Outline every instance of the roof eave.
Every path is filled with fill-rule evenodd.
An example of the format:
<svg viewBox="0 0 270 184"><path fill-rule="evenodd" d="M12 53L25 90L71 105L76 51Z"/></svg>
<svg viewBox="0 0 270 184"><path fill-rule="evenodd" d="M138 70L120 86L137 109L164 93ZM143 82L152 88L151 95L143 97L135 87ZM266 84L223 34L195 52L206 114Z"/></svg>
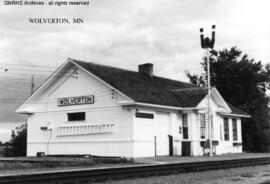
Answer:
<svg viewBox="0 0 270 184"><path fill-rule="evenodd" d="M251 116L249 115L238 114L230 113L218 113L219 115L226 116L240 117L247 118L251 118Z"/></svg>
<svg viewBox="0 0 270 184"><path fill-rule="evenodd" d="M216 88L217 87L213 87L211 91L211 95L213 92L216 92L217 95L221 100L227 109L231 111L232 112L231 108L229 106L225 100L224 99Z"/></svg>
<svg viewBox="0 0 270 184"><path fill-rule="evenodd" d="M155 104L143 103L139 102L123 101L118 103L120 104L118 105L125 106L141 106L145 107L158 108L164 109L177 110L194 110L199 109L201 108L195 107L182 107L170 106Z"/></svg>
<svg viewBox="0 0 270 184"><path fill-rule="evenodd" d="M21 114L21 112L25 111L23 110L21 110L25 104L27 104L33 97L34 96L42 89L43 89L45 85L49 83L49 82L53 77L55 75L68 63L68 59L58 67L44 82L35 90L33 94L26 99L16 110L15 112ZM31 114L33 113L29 113L27 114Z"/></svg>

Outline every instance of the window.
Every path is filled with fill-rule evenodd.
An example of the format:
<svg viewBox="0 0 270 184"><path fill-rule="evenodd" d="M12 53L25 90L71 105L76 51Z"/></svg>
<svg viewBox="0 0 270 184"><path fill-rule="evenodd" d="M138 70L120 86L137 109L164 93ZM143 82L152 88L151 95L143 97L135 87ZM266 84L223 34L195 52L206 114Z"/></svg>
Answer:
<svg viewBox="0 0 270 184"><path fill-rule="evenodd" d="M205 133L206 135L206 119L204 118L206 118L205 114L200 114L200 131L201 139L205 139L206 137Z"/></svg>
<svg viewBox="0 0 270 184"><path fill-rule="evenodd" d="M224 122L224 140L229 140L229 127L228 118L223 118Z"/></svg>
<svg viewBox="0 0 270 184"><path fill-rule="evenodd" d="M85 119L85 112L77 112L75 113L67 113L68 119L68 121L84 121Z"/></svg>
<svg viewBox="0 0 270 184"><path fill-rule="evenodd" d="M188 139L188 123L187 114L182 114L183 129L183 139Z"/></svg>
<svg viewBox="0 0 270 184"><path fill-rule="evenodd" d="M236 119L232 119L233 133L233 140L236 141L237 141L238 137L237 132L237 120Z"/></svg>
<svg viewBox="0 0 270 184"><path fill-rule="evenodd" d="M135 118L143 118L150 119L154 119L154 114L148 113L144 113L136 112L135 116L137 117Z"/></svg>
<svg viewBox="0 0 270 184"><path fill-rule="evenodd" d="M222 131L222 125L220 125L220 140L223 140Z"/></svg>

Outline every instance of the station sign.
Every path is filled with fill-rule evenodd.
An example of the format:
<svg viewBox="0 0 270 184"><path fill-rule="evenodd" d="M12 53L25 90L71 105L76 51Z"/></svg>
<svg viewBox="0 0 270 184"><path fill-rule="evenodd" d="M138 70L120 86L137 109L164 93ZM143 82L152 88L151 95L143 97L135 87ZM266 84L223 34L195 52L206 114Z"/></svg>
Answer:
<svg viewBox="0 0 270 184"><path fill-rule="evenodd" d="M78 105L89 104L93 104L94 102L94 95L88 95L86 96L80 96L72 97L58 98L57 101L57 105L60 106L65 106Z"/></svg>

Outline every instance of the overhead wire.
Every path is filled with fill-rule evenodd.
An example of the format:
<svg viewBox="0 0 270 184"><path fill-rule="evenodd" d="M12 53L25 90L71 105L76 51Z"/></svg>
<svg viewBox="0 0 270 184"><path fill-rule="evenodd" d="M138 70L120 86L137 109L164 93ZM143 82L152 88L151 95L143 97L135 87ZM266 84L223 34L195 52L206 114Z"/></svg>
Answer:
<svg viewBox="0 0 270 184"><path fill-rule="evenodd" d="M1 66L2 64L5 65L16 66L31 67L46 68L58 68L56 67L50 66L46 66L42 65L44 66L40 65L32 65L18 64L4 63L0 63Z"/></svg>
<svg viewBox="0 0 270 184"><path fill-rule="evenodd" d="M41 72L45 72L50 73L54 71L42 70L29 69L17 68L6 68L0 67L1 70L2 68L5 72L9 72L8 71L8 70L12 70L27 71ZM5 71L6 69L7 71Z"/></svg>
<svg viewBox="0 0 270 184"><path fill-rule="evenodd" d="M12 64L4 63L0 63L0 66L2 65L13 66L17 66L17 67L18 68L11 67L0 67L3 70L3 71L0 70L0 75L7 77L12 81L14 80L18 81L22 84L31 84L31 78L28 76L34 76L35 78L35 83L37 80L40 86L42 82L46 81L49 77L53 77L58 78L69 76L71 75L71 73L63 72L55 74L54 71L42 70L41 68L49 68L56 69L56 67L44 66L32 65ZM21 103L27 100L27 98L29 103L30 102L39 102L35 104L40 104L44 102L52 101L53 100L58 100L55 98L56 99L28 99L28 98L29 96L25 98L0 98L1 103L2 102L9 103ZM103 100L111 93L107 91L94 91L96 90L90 92L95 93L97 92L98 96L99 97L95 97L96 99ZM8 91L16 92L18 90L17 86L13 88L12 86L8 86L8 88L1 88ZM12 77L16 75L19 76L27 76L30 78L29 79L25 77L24 78ZM9 81L0 81L0 85L2 83L8 82ZM41 72L48 72L48 74L42 73L38 73ZM19 73L19 71L24 71L24 73ZM18 72L13 72L12 70L16 70ZM24 90L24 92L28 92L28 90ZM32 69L34 68L38 68L40 69ZM25 73L27 72L33 72L31 73ZM34 72L39 72L37 73L32 73ZM21 82L21 81L25 81L26 82ZM27 68L32 68L30 69ZM14 75L12 76L9 75Z"/></svg>
<svg viewBox="0 0 270 184"><path fill-rule="evenodd" d="M35 65L16 64L1 63L0 64L0 74L13 75L22 75L33 76L31 75L38 76L42 76L47 77L51 75L55 72L56 67L47 66ZM58 74L53 76L62 75L66 72L58 72ZM3 65L7 65L8 66L3 66Z"/></svg>
<svg viewBox="0 0 270 184"><path fill-rule="evenodd" d="M45 77L64 77L70 75L70 73L64 72L57 72L57 74L54 74L55 71L48 72L48 74L44 73L40 74L42 73L27 73L22 71L22 72L5 71L1 71L0 69L0 74L3 75L8 75L6 76L15 75L31 76L42 77L42 76ZM25 71L27 71L26 69ZM37 70L36 72L38 72Z"/></svg>
<svg viewBox="0 0 270 184"><path fill-rule="evenodd" d="M97 91L98 92L91 91L91 93L94 93L99 95L94 98L102 98L107 97L109 96L107 95L112 93L109 91L99 91L101 92ZM13 100L17 101L16 100L20 101L27 100L27 98L29 97L23 98L16 98L4 97L0 97L0 100ZM59 98L47 98L49 99L45 98L47 99L43 98L38 98L36 99L28 99L30 101L47 101L56 100ZM80 95L83 96L89 96L86 94L84 95Z"/></svg>
<svg viewBox="0 0 270 184"><path fill-rule="evenodd" d="M58 100L58 98L51 98L47 99L43 98L31 99L27 99L30 97L28 96L24 98L20 98L4 97L0 97L0 102L5 102L5 103L9 102L14 103L22 103L26 101L26 100L31 104L47 104L49 102ZM97 94L99 95L95 96L95 100L101 101L106 100L108 100L108 96L114 96L114 94L109 90L102 90L96 89L98 90L92 90L91 93L93 94ZM87 95L86 93L85 95Z"/></svg>

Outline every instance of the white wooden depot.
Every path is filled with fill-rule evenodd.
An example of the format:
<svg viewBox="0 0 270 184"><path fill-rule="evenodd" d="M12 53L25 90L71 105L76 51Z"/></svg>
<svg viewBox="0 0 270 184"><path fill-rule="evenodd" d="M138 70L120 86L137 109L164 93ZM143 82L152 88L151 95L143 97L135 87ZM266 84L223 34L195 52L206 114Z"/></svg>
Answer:
<svg viewBox="0 0 270 184"><path fill-rule="evenodd" d="M103 156L144 157L170 155L170 147L169 136L172 136L172 155L183 155L182 142L189 142L190 146L190 156L203 155L203 149L199 143L208 139L200 137L200 122L199 118L200 114L205 113L206 101L204 98L196 107L189 108L171 107L152 104L147 104L137 103L133 101L127 96L100 79L96 76L77 65L71 61L67 61L56 71L55 75L59 75L64 74L60 77L52 77L45 82L16 112L28 114L27 156L36 156L38 152L43 152L47 155L78 154L87 154ZM242 152L241 116L233 115L229 115L230 109L226 103L214 87L211 92L211 104L213 115L213 140L217 140L220 143L216 147L216 154L231 153L238 153ZM90 95L94 97L93 103L61 106L58 106L57 100L61 98L77 97ZM85 112L85 119L81 121L68 121L67 113ZM188 118L188 139L183 139L182 113L186 113ZM229 140L224 140L224 117L228 117L229 127ZM233 140L232 118L236 119L238 136L237 140ZM144 113L153 114L153 118L146 118L136 117L136 113ZM41 127L47 127L47 130L42 130ZM239 146L233 146L233 143L238 143ZM76 76L74 73L74 68L76 68Z"/></svg>

